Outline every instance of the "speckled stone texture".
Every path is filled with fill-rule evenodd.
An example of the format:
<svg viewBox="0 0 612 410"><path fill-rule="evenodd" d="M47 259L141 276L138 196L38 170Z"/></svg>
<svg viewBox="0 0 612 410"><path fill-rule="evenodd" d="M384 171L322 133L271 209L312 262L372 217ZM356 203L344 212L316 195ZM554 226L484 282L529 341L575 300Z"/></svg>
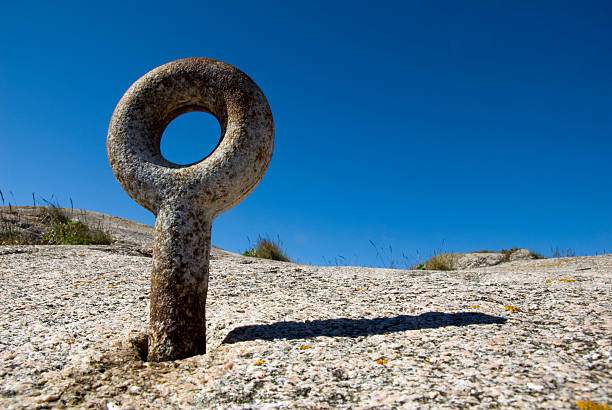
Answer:
<svg viewBox="0 0 612 410"><path fill-rule="evenodd" d="M319 267L245 257L212 247L207 326L207 353L176 361L142 362L140 347L146 340L151 259L139 250L152 247L152 228L145 243L144 226L137 225L134 252L129 252L129 222L107 217L113 235L119 234L124 245L68 246L0 246L0 409L352 409L576 409L577 400L612 405L612 255L518 261L460 271L415 271L336 266Z"/></svg>
<svg viewBox="0 0 612 410"><path fill-rule="evenodd" d="M131 86L118 103L110 123L107 142L109 160L116 178L129 196L156 216L151 283L151 301L148 350L148 361L159 361L179 359L205 352L205 307L208 282L211 226L215 217L239 203L252 191L262 178L270 162L273 150L274 128L272 116L267 100L256 84L243 72L223 62L204 58L189 58L168 63L149 72ZM196 163L183 166L168 161L161 154L160 143L164 130L171 121L180 115L191 111L204 111L216 117L221 125L222 136L217 148L207 157Z"/></svg>

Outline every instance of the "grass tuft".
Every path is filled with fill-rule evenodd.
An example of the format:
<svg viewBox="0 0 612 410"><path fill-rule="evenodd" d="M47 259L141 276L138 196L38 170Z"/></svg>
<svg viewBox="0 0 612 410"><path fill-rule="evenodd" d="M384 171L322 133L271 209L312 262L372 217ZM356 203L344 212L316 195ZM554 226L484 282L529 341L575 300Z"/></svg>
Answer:
<svg viewBox="0 0 612 410"><path fill-rule="evenodd" d="M111 235L100 226L92 226L73 217L73 210L66 210L61 208L55 203L43 200L47 206L35 207L37 214L35 218L22 216L18 212L14 212L9 203L9 212L0 212L0 245L37 245L46 244L69 245L87 245L98 244L107 245L113 242Z"/></svg>
<svg viewBox="0 0 612 410"><path fill-rule="evenodd" d="M440 270L442 271L453 270L456 263L465 253L442 253L434 256L425 262L422 269L429 270Z"/></svg>
<svg viewBox="0 0 612 410"><path fill-rule="evenodd" d="M47 207L41 208L40 216L43 224L49 227L48 231L43 236L43 243L47 244L68 245L83 245L100 244L107 245L112 243L112 239L109 233L104 231L101 227L92 227L74 218L72 218L61 208L56 204L46 201Z"/></svg>
<svg viewBox="0 0 612 410"><path fill-rule="evenodd" d="M282 243L278 237L276 241L268 237L263 237L259 236L252 248L243 252L243 256L248 256L266 259L289 262L290 259L282 248Z"/></svg>

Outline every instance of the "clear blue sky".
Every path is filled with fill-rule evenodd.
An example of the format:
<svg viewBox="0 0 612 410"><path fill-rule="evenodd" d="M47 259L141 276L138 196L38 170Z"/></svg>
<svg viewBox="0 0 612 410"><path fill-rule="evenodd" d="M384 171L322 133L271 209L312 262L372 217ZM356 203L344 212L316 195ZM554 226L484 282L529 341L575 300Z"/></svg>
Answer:
<svg viewBox="0 0 612 410"><path fill-rule="evenodd" d="M106 152L107 129L113 109L127 88L142 75L167 61L194 56L211 57L235 65L253 78L268 98L276 125L275 153L268 172L257 188L242 204L215 219L212 244L234 251L243 251L260 234L279 236L292 259L311 264L339 263L369 265L404 263L403 253L412 263L436 250L455 251L525 247L549 256L553 247L571 248L578 254L612 252L612 4L608 1L484 1L217 2L6 2L0 15L0 189L11 204L31 205L31 193L68 205L71 197L76 206L152 224L155 218L125 195L110 170ZM218 141L219 125L208 114L194 113L177 118L165 132L161 152L174 162L187 163L206 156ZM370 240L385 252L379 257Z"/></svg>

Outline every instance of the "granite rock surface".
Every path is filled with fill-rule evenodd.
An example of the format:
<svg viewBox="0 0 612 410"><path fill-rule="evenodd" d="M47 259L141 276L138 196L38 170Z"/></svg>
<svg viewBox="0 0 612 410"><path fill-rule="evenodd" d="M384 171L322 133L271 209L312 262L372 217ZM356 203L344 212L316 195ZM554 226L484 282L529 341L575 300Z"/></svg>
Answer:
<svg viewBox="0 0 612 410"><path fill-rule="evenodd" d="M494 266L453 271L414 271L341 266L323 267L248 258L212 247L207 308L207 354L165 363L143 362L143 343L146 339L150 281L152 227L88 212L88 217L102 217L119 241L109 246L0 246L0 408L240 408L465 408L574 408L577 400L612 405L612 255L515 261Z"/></svg>

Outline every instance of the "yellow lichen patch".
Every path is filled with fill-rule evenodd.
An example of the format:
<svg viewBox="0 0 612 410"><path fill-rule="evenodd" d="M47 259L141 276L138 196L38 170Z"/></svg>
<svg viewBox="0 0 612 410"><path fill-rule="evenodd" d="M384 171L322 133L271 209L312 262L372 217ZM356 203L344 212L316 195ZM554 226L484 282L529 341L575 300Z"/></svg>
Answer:
<svg viewBox="0 0 612 410"><path fill-rule="evenodd" d="M338 292L342 292L344 290L342 289L337 289Z"/></svg>
<svg viewBox="0 0 612 410"><path fill-rule="evenodd" d="M560 278L561 279L556 279L557 281L562 282L570 283L572 282L576 282L576 279L572 279ZM546 279L546 283L551 283L555 280L548 279L547 281Z"/></svg>
<svg viewBox="0 0 612 410"><path fill-rule="evenodd" d="M378 364L383 365L387 363L387 360L385 359L379 359L375 362Z"/></svg>
<svg viewBox="0 0 612 410"><path fill-rule="evenodd" d="M311 345L301 345L300 348L302 350L310 349L311 347Z"/></svg>
<svg viewBox="0 0 612 410"><path fill-rule="evenodd" d="M476 309L481 307L478 305L473 305L469 307Z"/></svg>
<svg viewBox="0 0 612 410"><path fill-rule="evenodd" d="M513 312L517 312L521 311L520 308L513 306L508 305L504 305L504 308L508 310Z"/></svg>
<svg viewBox="0 0 612 410"><path fill-rule="evenodd" d="M604 404L600 404L590 401L576 401L576 406L577 406L582 410L612 410L610 406Z"/></svg>
<svg viewBox="0 0 612 410"><path fill-rule="evenodd" d="M229 278L226 280L231 281L235 280L233 279L235 278Z"/></svg>
<svg viewBox="0 0 612 410"><path fill-rule="evenodd" d="M256 366L262 365L265 362L263 361L265 360L261 359L257 361L253 364Z"/></svg>

